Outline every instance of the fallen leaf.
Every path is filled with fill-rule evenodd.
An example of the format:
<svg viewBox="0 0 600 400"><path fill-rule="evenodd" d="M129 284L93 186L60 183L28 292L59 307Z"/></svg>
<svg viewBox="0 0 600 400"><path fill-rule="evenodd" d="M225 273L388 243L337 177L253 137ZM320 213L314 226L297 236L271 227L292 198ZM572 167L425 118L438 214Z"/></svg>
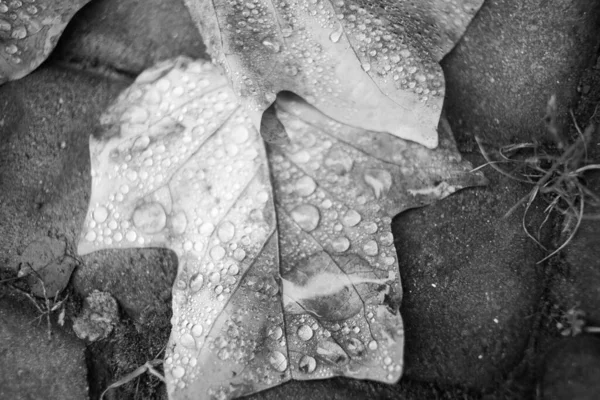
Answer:
<svg viewBox="0 0 600 400"><path fill-rule="evenodd" d="M107 248L169 247L179 258L178 274L173 287L173 326L164 366L170 399L233 398L268 388L291 379L320 379L337 376L395 382L401 377L404 339L400 307L402 291L390 220L397 212L439 199L464 186L485 183L482 175L469 173L470 164L462 161L450 138L444 138L436 151L386 134L367 131L335 122L293 95L281 95L276 104L276 116L289 135L289 143L265 149L263 141L223 75L210 63L182 58L162 63L141 74L102 116L103 134L90 138L92 194L78 249L80 254Z"/></svg>
<svg viewBox="0 0 600 400"><path fill-rule="evenodd" d="M290 91L300 96L328 116L342 123L369 130L390 133L400 138L414 141L434 149L438 142L437 128L444 96L444 77L438 62L454 45L462 35L472 17L482 4L483 0L448 1L444 0L396 1L371 2L352 0L234 0L230 1L184 0L213 59L223 67L255 126L259 129L262 114L275 100L280 91Z"/></svg>
<svg viewBox="0 0 600 400"><path fill-rule="evenodd" d="M43 62L53 49L71 17L90 0L5 0L0 2L0 84L10 80L20 79L35 69Z"/></svg>

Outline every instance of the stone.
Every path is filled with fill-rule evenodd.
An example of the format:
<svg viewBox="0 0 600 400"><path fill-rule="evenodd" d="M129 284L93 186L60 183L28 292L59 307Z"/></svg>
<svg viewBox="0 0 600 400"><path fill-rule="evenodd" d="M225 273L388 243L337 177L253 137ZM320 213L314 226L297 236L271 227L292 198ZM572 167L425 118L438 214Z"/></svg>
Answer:
<svg viewBox="0 0 600 400"><path fill-rule="evenodd" d="M92 342L106 338L112 332L114 327L119 322L118 307L116 300L108 293L95 290L84 300L83 310L80 315L73 320L73 330L80 339L86 339Z"/></svg>
<svg viewBox="0 0 600 400"><path fill-rule="evenodd" d="M408 211L399 215L392 223L404 291L401 313L405 321L406 335L405 361L406 365L404 377L441 384L462 385L481 389L490 388L521 360L533 324L527 317L535 311L543 289L542 270L536 263L544 255L538 246L526 236L521 225L523 206L505 220L503 216L530 188L508 179L487 168L486 175L490 180L489 187L466 189L428 207ZM529 211L529 218L534 217L531 226L541 223L541 208L538 204ZM478 165L483 160L479 157L472 165Z"/></svg>
<svg viewBox="0 0 600 400"><path fill-rule="evenodd" d="M541 395L546 400L591 400L600 398L600 382L598 378L600 374L600 339L587 335L583 335L575 337L567 338L560 341L546 356L541 383Z"/></svg>
<svg viewBox="0 0 600 400"><path fill-rule="evenodd" d="M506 145L512 140L520 142L548 138L543 121L547 101L553 93L557 95L559 110L566 122L567 112L577 99L576 89L579 79L585 68L593 62L600 37L600 3L593 0L557 0L526 2L516 2L509 0L490 0L485 2L460 42L442 62L446 80L446 111L460 148L470 150L474 144L473 136L477 134L492 145Z"/></svg>
<svg viewBox="0 0 600 400"><path fill-rule="evenodd" d="M85 346L72 334L53 324L52 329L52 340L48 340L46 322L39 324L33 322L39 314L23 295L8 290L3 284L0 288L0 355L0 398L5 399L26 400L58 399L71 400L88 399L87 372L85 354Z"/></svg>
<svg viewBox="0 0 600 400"><path fill-rule="evenodd" d="M58 44L54 54L54 59L111 69L136 74L162 60L182 55L186 55L193 58L207 58L203 42L184 5L182 0L100 0L91 2L76 15L67 28Z"/></svg>

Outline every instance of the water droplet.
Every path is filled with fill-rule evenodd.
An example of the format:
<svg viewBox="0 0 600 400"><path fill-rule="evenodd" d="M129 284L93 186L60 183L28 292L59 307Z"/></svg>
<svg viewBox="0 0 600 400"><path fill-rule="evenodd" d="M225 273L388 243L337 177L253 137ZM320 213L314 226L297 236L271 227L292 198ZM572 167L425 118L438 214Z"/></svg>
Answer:
<svg viewBox="0 0 600 400"><path fill-rule="evenodd" d="M18 51L18 47L16 45L12 44L5 46L5 50L7 54L14 54Z"/></svg>
<svg viewBox="0 0 600 400"><path fill-rule="evenodd" d="M333 364L341 365L345 364L349 361L349 357L341 347L336 343L329 341L325 341L319 343L316 351L319 356L329 362Z"/></svg>
<svg viewBox="0 0 600 400"><path fill-rule="evenodd" d="M243 249L239 248L234 251L233 256L236 260L241 261L245 258L246 254L246 253Z"/></svg>
<svg viewBox="0 0 600 400"><path fill-rule="evenodd" d="M362 69L366 72L370 71L371 67L372 66L368 63L365 63L361 64Z"/></svg>
<svg viewBox="0 0 600 400"><path fill-rule="evenodd" d="M308 176L304 176L296 181L295 187L295 191L301 196L305 197L311 195L315 190L317 185L312 177Z"/></svg>
<svg viewBox="0 0 600 400"><path fill-rule="evenodd" d="M378 228L377 224L374 222L367 222L364 226L365 232L369 234L372 234L377 232Z"/></svg>
<svg viewBox="0 0 600 400"><path fill-rule="evenodd" d="M211 283L216 284L220 282L221 277L219 272L214 272L210 275L209 279Z"/></svg>
<svg viewBox="0 0 600 400"><path fill-rule="evenodd" d="M204 283L204 276L199 273L195 273L190 279L190 288L194 293L200 290L202 287Z"/></svg>
<svg viewBox="0 0 600 400"><path fill-rule="evenodd" d="M135 241L137 237L137 235L135 231L128 231L125 236L128 241L131 242Z"/></svg>
<svg viewBox="0 0 600 400"><path fill-rule="evenodd" d="M181 379L185 374L185 369L181 366L175 366L172 371L173 377L177 379Z"/></svg>
<svg viewBox="0 0 600 400"><path fill-rule="evenodd" d="M302 325L297 329L297 334L300 339L304 341L308 341L312 338L314 333L312 329L307 325Z"/></svg>
<svg viewBox="0 0 600 400"><path fill-rule="evenodd" d="M371 240L364 244L363 249L365 253L366 254L370 256L374 256L378 254L378 245L376 241L372 240Z"/></svg>
<svg viewBox="0 0 600 400"><path fill-rule="evenodd" d="M237 264L233 264L229 266L228 272L229 274L234 276L238 274L239 272L239 266Z"/></svg>
<svg viewBox="0 0 600 400"><path fill-rule="evenodd" d="M210 255L213 260L218 261L222 260L225 256L226 252L224 248L220 246L214 246L210 251Z"/></svg>
<svg viewBox="0 0 600 400"><path fill-rule="evenodd" d="M391 357L387 356L383 359L383 363L386 365L390 365L392 362L392 361Z"/></svg>
<svg viewBox="0 0 600 400"><path fill-rule="evenodd" d="M22 39L26 38L27 34L27 31L25 27L24 26L20 26L18 27L17 27L12 30L11 37L14 39Z"/></svg>
<svg viewBox="0 0 600 400"><path fill-rule="evenodd" d="M0 6L0 11L1 13L5 13L8 12L8 6L5 4L1 3Z"/></svg>
<svg viewBox="0 0 600 400"><path fill-rule="evenodd" d="M219 239L223 242L228 242L233 239L233 238L235 234L235 227L232 222L227 221L223 221L219 226L217 231L217 235Z"/></svg>
<svg viewBox="0 0 600 400"><path fill-rule="evenodd" d="M173 233L178 235L182 234L185 230L187 226L187 219L186 214L182 211L180 211L172 217L170 221Z"/></svg>
<svg viewBox="0 0 600 400"><path fill-rule="evenodd" d="M364 180L367 185L372 189L374 195L378 199L382 196L387 195L392 185L392 176L388 171L379 169L370 169L365 172L364 176Z"/></svg>
<svg viewBox="0 0 600 400"><path fill-rule="evenodd" d="M136 208L133 214L133 222L135 226L143 232L151 234L159 232L166 226L166 214L162 206L159 203L153 202L151 203L145 203Z"/></svg>
<svg viewBox="0 0 600 400"><path fill-rule="evenodd" d="M202 325L198 324L196 324L192 327L191 331L192 335L196 337L200 337L201 336L203 332L203 328Z"/></svg>
<svg viewBox="0 0 600 400"><path fill-rule="evenodd" d="M150 143L150 139L147 135L143 135L136 139L136 140L132 146L131 150L132 152L137 151L142 151L146 149Z"/></svg>
<svg viewBox="0 0 600 400"><path fill-rule="evenodd" d="M209 236L213 233L214 229L214 225L212 223L208 222L203 224L202 224L200 228L199 229L199 233L204 236Z"/></svg>
<svg viewBox="0 0 600 400"><path fill-rule="evenodd" d="M292 210L290 214L292 218L304 231L309 232L313 231L318 226L320 219L320 215L318 210L315 206L308 204L303 204L296 207Z"/></svg>
<svg viewBox="0 0 600 400"><path fill-rule="evenodd" d="M32 15L36 15L38 12L38 8L36 6L32 5L31 5L27 7L27 11Z"/></svg>
<svg viewBox="0 0 600 400"><path fill-rule="evenodd" d="M353 164L353 160L347 153L342 150L338 148L332 148L328 153L324 161L325 166L339 175L343 175L349 172L352 168Z"/></svg>
<svg viewBox="0 0 600 400"><path fill-rule="evenodd" d="M348 210L342 219L342 223L346 226L351 227L356 225L360 222L362 218L360 214L357 211L353 210Z"/></svg>
<svg viewBox="0 0 600 400"><path fill-rule="evenodd" d="M278 53L281 49L281 44L276 41L277 40L269 39L264 39L262 43L266 48L275 53Z"/></svg>
<svg viewBox="0 0 600 400"><path fill-rule="evenodd" d="M277 326L276 326L269 329L268 334L271 338L275 340L279 340L283 335L283 331L281 327Z"/></svg>
<svg viewBox="0 0 600 400"><path fill-rule="evenodd" d="M299 360L298 367L299 369L302 373L309 374L315 371L316 367L316 361L313 357L306 355L305 355Z"/></svg>
<svg viewBox="0 0 600 400"><path fill-rule="evenodd" d="M266 203L269 199L269 195L266 191L262 191L257 194L256 198L259 203Z"/></svg>
<svg viewBox="0 0 600 400"><path fill-rule="evenodd" d="M108 215L108 210L106 207L102 206L97 206L93 212L93 217L95 221L99 223L103 223L107 219Z"/></svg>
<svg viewBox="0 0 600 400"><path fill-rule="evenodd" d="M271 365L276 371L283 372L287 369L287 365L288 365L287 359L284 354L278 351L272 351L269 356L269 362Z"/></svg>
<svg viewBox="0 0 600 400"><path fill-rule="evenodd" d="M329 35L329 39L334 43L338 43L343 34L343 28L342 26L338 24L335 30Z"/></svg>
<svg viewBox="0 0 600 400"><path fill-rule="evenodd" d="M357 338L350 338L348 342L346 347L347 349L350 353L351 354L355 356L359 356L359 357L363 355L366 349L362 341Z"/></svg>
<svg viewBox="0 0 600 400"><path fill-rule="evenodd" d="M378 348L378 344L375 340L371 340L373 341L370 341L368 345L369 349L374 351L375 350Z"/></svg>
<svg viewBox="0 0 600 400"><path fill-rule="evenodd" d="M93 242L96 238L97 236L95 232L93 231L88 231L85 237L86 240L90 242Z"/></svg>
<svg viewBox="0 0 600 400"><path fill-rule="evenodd" d="M180 341L180 342L183 346L188 348L193 349L196 347L196 343L194 338L190 333L186 333L181 336Z"/></svg>
<svg viewBox="0 0 600 400"><path fill-rule="evenodd" d="M332 242L332 246L333 250L340 253L344 252L349 249L350 245L350 242L348 238L344 237L337 237L339 238L335 238Z"/></svg>

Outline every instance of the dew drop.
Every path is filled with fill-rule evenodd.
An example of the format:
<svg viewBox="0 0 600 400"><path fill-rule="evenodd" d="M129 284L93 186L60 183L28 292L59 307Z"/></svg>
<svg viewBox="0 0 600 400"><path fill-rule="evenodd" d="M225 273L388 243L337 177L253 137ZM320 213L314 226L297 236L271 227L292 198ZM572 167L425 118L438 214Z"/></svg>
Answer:
<svg viewBox="0 0 600 400"><path fill-rule="evenodd" d="M290 214L292 218L300 227L302 229L307 232L310 232L317 228L320 220L320 215L318 210L315 206L308 204L303 204L296 207L292 210Z"/></svg>
<svg viewBox="0 0 600 400"><path fill-rule="evenodd" d="M233 256L236 260L241 261L246 257L246 253L243 249L239 248L234 251Z"/></svg>
<svg viewBox="0 0 600 400"><path fill-rule="evenodd" d="M373 256L377 255L379 250L377 242L373 240L370 240L364 244L363 249L366 255Z"/></svg>
<svg viewBox="0 0 600 400"><path fill-rule="evenodd" d="M287 359L284 354L278 351L272 351L269 356L269 362L271 365L276 371L283 372L287 369L287 365L288 365Z"/></svg>
<svg viewBox="0 0 600 400"><path fill-rule="evenodd" d="M231 136L234 142L239 144L243 143L247 141L249 137L249 131L245 126L241 125L238 125L233 128L232 127Z"/></svg>
<svg viewBox="0 0 600 400"><path fill-rule="evenodd" d="M376 198L378 199L382 196L385 196L389 191L392 185L392 176L388 171L379 169L371 169L366 171L363 178L365 182L371 189Z"/></svg>
<svg viewBox="0 0 600 400"><path fill-rule="evenodd" d="M200 273L195 273L190 279L190 288L194 293L200 290L202 287L204 283L204 276Z"/></svg>
<svg viewBox="0 0 600 400"><path fill-rule="evenodd" d="M27 31L25 27L24 26L20 26L18 27L17 27L12 30L11 37L15 39L22 39L26 38L27 34Z"/></svg>
<svg viewBox="0 0 600 400"><path fill-rule="evenodd" d="M126 239L130 242L134 242L136 240L137 236L136 232L134 231L128 231L125 236L126 236Z"/></svg>
<svg viewBox="0 0 600 400"><path fill-rule="evenodd" d="M264 39L262 43L265 47L271 51L271 52L276 53L280 52L281 48L281 44L276 41L272 39Z"/></svg>
<svg viewBox="0 0 600 400"><path fill-rule="evenodd" d="M232 222L227 221L223 221L219 226L217 230L217 235L219 239L223 242L228 242L233 239L233 238L235 234L235 227Z"/></svg>
<svg viewBox="0 0 600 400"><path fill-rule="evenodd" d="M196 347L196 343L194 338L190 333L186 333L181 336L180 341L183 346L188 348L193 349Z"/></svg>
<svg viewBox="0 0 600 400"><path fill-rule="evenodd" d="M226 253L225 249L223 247L219 246L214 246L216 247L211 248L210 253L211 258L216 261L219 261L223 259Z"/></svg>
<svg viewBox="0 0 600 400"><path fill-rule="evenodd" d="M315 190L317 185L312 177L308 176L304 176L297 180L295 186L295 190L298 195L305 197L311 195Z"/></svg>
<svg viewBox="0 0 600 400"><path fill-rule="evenodd" d="M375 340L371 340L373 341L370 341L368 345L369 349L374 351L375 350L378 348L378 344Z"/></svg>
<svg viewBox="0 0 600 400"><path fill-rule="evenodd" d="M214 229L214 225L212 223L208 222L203 224L202 224L200 228L199 229L199 233L203 236L209 236L213 233Z"/></svg>
<svg viewBox="0 0 600 400"><path fill-rule="evenodd" d="M145 203L136 208L133 214L133 222L135 226L143 232L151 234L159 232L166 226L166 214L162 206L159 203L153 202L151 203Z"/></svg>
<svg viewBox="0 0 600 400"><path fill-rule="evenodd" d="M187 219L186 215L182 210L174 215L170 221L173 233L178 235L182 234L185 230L187 226Z"/></svg>
<svg viewBox="0 0 600 400"><path fill-rule="evenodd" d="M312 338L314 333L312 329L307 325L302 325L297 329L297 334L300 339L304 341L308 341Z"/></svg>
<svg viewBox="0 0 600 400"><path fill-rule="evenodd" d="M329 39L334 43L338 43L343 33L343 27L340 25L338 25L336 29L329 35Z"/></svg>
<svg viewBox="0 0 600 400"><path fill-rule="evenodd" d="M350 210L345 213L345 214L342 219L342 223L346 226L351 227L356 225L360 222L362 218L360 214L356 211L354 210Z"/></svg>
<svg viewBox="0 0 600 400"><path fill-rule="evenodd" d="M202 325L198 324L196 324L192 327L191 332L194 337L199 337L201 336L203 332L203 329Z"/></svg>
<svg viewBox="0 0 600 400"><path fill-rule="evenodd" d="M5 50L7 54L14 54L18 52L18 48L16 45L12 44L5 46ZM2 30L2 25L1 25L0 26L0 30ZM0 24L3 22L1 21L0 21ZM9 24L9 28L10 30L10 26Z"/></svg>
<svg viewBox="0 0 600 400"><path fill-rule="evenodd" d="M350 246L350 242L348 238L344 237L337 237L339 238L335 238L332 242L332 246L333 250L339 253L340 253L344 252L348 250Z"/></svg>
<svg viewBox="0 0 600 400"><path fill-rule="evenodd" d="M303 355L299 361L298 366L299 369L302 373L309 374L315 371L316 367L316 360L312 357L307 355Z"/></svg>
<svg viewBox="0 0 600 400"><path fill-rule="evenodd" d="M369 222L364 225L365 232L369 234L373 234L377 232L378 228L377 224L374 222Z"/></svg>
<svg viewBox="0 0 600 400"><path fill-rule="evenodd" d="M98 206L93 212L93 216L94 220L98 223L103 223L108 217L108 210L106 207L102 206Z"/></svg>
<svg viewBox="0 0 600 400"><path fill-rule="evenodd" d="M281 327L277 326L276 326L269 329L268 334L271 338L275 340L279 340L283 335L283 331Z"/></svg>
<svg viewBox="0 0 600 400"><path fill-rule="evenodd" d="M361 66L364 71L366 72L370 71L371 67L372 66L368 63L363 63Z"/></svg>
<svg viewBox="0 0 600 400"><path fill-rule="evenodd" d="M86 240L90 242L93 242L96 238L97 236L95 232L93 231L88 231L85 237Z"/></svg>
<svg viewBox="0 0 600 400"><path fill-rule="evenodd" d="M177 379L181 379L185 374L185 369L181 366L175 366L172 371L173 377Z"/></svg>

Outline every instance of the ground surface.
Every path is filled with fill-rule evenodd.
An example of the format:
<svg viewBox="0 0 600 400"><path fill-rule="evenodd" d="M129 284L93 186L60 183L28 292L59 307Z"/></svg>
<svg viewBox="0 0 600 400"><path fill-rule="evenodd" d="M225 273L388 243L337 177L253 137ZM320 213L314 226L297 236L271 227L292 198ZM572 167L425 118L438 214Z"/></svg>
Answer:
<svg viewBox="0 0 600 400"><path fill-rule="evenodd" d="M202 42L179 0L94 0L74 18L50 59L29 77L0 86L0 279L7 279L0 288L0 398L47 399L97 399L105 387L147 361L159 357L170 331L170 293L177 266L176 258L170 251L154 249L99 252L77 258L74 248L87 207L90 186L88 140L104 107L142 70L159 60L181 54L206 58ZM387 398L426 399L530 399L600 399L600 338L587 334L563 337L556 324L572 307L584 312L586 324L600 326L600 221L584 221L571 246L559 256L538 265L545 253L525 235L521 225L522 208L508 218L501 218L530 188L487 169L489 187L467 189L429 207L408 211L394 219L393 226L405 295L402 308L406 329L406 372L401 382L393 386L339 379L316 382L293 382L251 397L256 399ZM581 125L600 124L600 60L598 50L600 34L600 10L593 0L547 0L537 1L487 0L460 43L442 62L447 81L446 111L463 155L477 166L483 162L473 139L476 134L493 146L529 140L548 141L542 120L549 95L556 93L567 136L574 133L566 117L570 107ZM119 303L120 320L106 339L87 345L74 336L71 320L82 312L83 299L95 289L110 292ZM14 279L20 265L31 260L53 267L69 286L38 311L26 295L32 290L26 281ZM165 398L164 388L157 379L146 375L106 395L109 399ZM560 232L561 220L555 217L541 236L545 245L552 248ZM538 203L530 212L530 226L540 224L544 203ZM600 139L597 133L589 152L591 161L600 161ZM588 186L600 193L600 179L588 176ZM53 309L47 328L47 308ZM48 328L53 334L52 342L47 342ZM58 323L64 310L64 324ZM61 291L61 281L53 289Z"/></svg>

